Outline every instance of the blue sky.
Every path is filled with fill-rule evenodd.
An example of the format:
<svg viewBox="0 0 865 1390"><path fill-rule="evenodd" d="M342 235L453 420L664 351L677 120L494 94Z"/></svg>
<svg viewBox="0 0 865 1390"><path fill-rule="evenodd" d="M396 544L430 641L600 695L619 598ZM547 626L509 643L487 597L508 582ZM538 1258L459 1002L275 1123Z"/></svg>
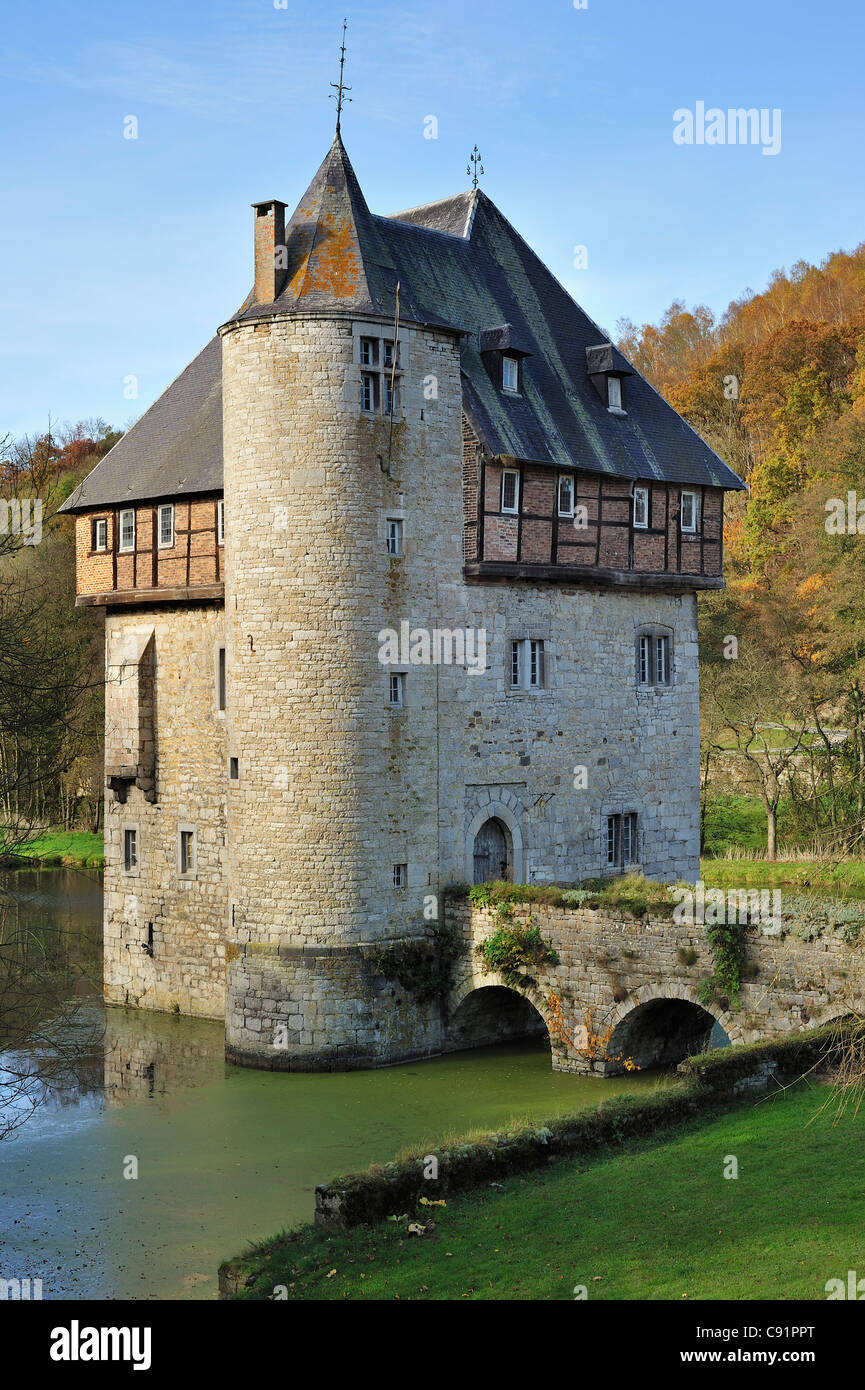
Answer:
<svg viewBox="0 0 865 1390"><path fill-rule="evenodd" d="M328 84L335 80L342 19L349 17L347 80L353 88L343 123L345 143L371 208L387 213L466 188L466 155L477 141L485 162L484 188L594 319L612 333L620 317L655 321L675 297L721 310L747 287L763 289L772 270L865 240L865 88L861 74L865 12L860 0L722 0L591 0L579 11L571 0L432 0L398 4L384 0L151 0L139 5L49 2L7 9L0 40L3 88L0 259L5 326L0 345L0 434L43 430L47 422L98 416L122 426L142 412L239 304L252 281L252 201L275 196L294 206L330 145L335 115ZM700 102L709 107L781 108L783 145L775 157L752 145L674 145L673 112ZM138 139L123 139L124 117L138 119ZM424 120L436 116L438 139L424 139ZM124 398L124 381L137 377L138 400ZM587 247L587 269L573 266L577 245Z"/></svg>

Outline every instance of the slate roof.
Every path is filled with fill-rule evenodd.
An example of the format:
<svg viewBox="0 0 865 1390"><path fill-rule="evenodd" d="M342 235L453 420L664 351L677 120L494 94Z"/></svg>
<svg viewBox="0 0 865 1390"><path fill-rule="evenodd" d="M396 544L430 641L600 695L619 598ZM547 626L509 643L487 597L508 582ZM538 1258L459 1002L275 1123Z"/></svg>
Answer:
<svg viewBox="0 0 865 1390"><path fill-rule="evenodd" d="M744 484L640 374L613 348L614 367L625 372L625 415L611 415L592 383L587 367L604 359L587 351L604 345L604 336L480 188L384 218L370 213L339 135L286 227L287 271L283 287L273 304L254 304L250 295L230 322L285 313L330 312L393 318L398 280L402 321L444 326L460 331L464 405L489 454L642 479L742 488ZM94 469L63 506L68 511L135 500L221 490L221 341L216 337ZM525 353L521 396L506 396L494 382L480 349L481 335L505 325Z"/></svg>
<svg viewBox="0 0 865 1390"><path fill-rule="evenodd" d="M69 497L59 511L73 511L199 493L217 493L223 489L221 340L215 336L190 364L108 452Z"/></svg>

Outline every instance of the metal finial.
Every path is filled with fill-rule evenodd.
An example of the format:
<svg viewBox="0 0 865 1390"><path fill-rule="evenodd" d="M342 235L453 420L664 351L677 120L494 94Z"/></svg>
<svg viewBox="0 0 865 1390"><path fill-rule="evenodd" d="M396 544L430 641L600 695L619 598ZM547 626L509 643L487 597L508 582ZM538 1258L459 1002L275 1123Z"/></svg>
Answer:
<svg viewBox="0 0 865 1390"><path fill-rule="evenodd" d="M475 190L478 186L479 176L484 175L484 170L481 160L481 156L476 143L469 158L466 173L472 177L472 186Z"/></svg>
<svg viewBox="0 0 865 1390"><path fill-rule="evenodd" d="M331 96L337 103L336 133L340 135L341 117L342 109L344 101L352 101L351 97L346 97L345 93L353 90L344 84L343 77L345 58L345 39L348 21L344 19L343 30L343 40L340 52L340 66L339 83L330 83L336 92L336 96Z"/></svg>

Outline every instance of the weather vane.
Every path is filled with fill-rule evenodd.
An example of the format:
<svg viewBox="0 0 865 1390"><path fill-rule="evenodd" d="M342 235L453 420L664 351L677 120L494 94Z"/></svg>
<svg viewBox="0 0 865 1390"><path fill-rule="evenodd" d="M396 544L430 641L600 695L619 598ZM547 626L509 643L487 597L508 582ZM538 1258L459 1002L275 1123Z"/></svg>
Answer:
<svg viewBox="0 0 865 1390"><path fill-rule="evenodd" d="M469 159L466 172L472 179L472 186L475 190L478 186L479 176L484 174L485 171L481 162L481 156L476 143Z"/></svg>
<svg viewBox="0 0 865 1390"><path fill-rule="evenodd" d="M340 51L340 75L338 84L330 83L338 95L330 97L337 101L337 109L336 132L340 134L341 114L344 100L351 101L351 97L346 97L344 93L353 90L344 84L343 77L345 57L345 39L348 21L344 18L343 33L343 41Z"/></svg>

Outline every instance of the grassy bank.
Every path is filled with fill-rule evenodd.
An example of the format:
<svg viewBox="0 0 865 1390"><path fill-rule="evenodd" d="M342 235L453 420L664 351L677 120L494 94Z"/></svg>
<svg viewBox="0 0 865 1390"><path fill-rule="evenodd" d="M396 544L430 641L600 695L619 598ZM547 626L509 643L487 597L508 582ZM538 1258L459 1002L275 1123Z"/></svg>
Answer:
<svg viewBox="0 0 865 1390"><path fill-rule="evenodd" d="M104 848L102 835L88 832L70 832L55 830L45 832L24 845L16 847L13 853L4 855L0 842L0 860L6 867L74 867L104 869Z"/></svg>
<svg viewBox="0 0 865 1390"><path fill-rule="evenodd" d="M848 860L836 865L829 865L813 860L768 861L764 859L709 859L701 860L701 877L708 887L731 888L770 888L795 887L805 894L814 895L824 891L831 896L865 893L865 860Z"/></svg>
<svg viewBox="0 0 865 1390"><path fill-rule="evenodd" d="M293 1300L573 1299L575 1286L584 1285L592 1299L822 1299L826 1280L865 1267L865 1246L857 1181L865 1122L850 1111L835 1125L833 1112L819 1110L828 1094L825 1088L803 1085L756 1104L752 1098L709 1122L635 1143L631 1148L588 1162L571 1159L423 1210L436 1226L421 1237L407 1234L408 1219L336 1234L310 1227L269 1244L249 1257L249 1268L267 1270L240 1298L265 1299L281 1284ZM738 1179L723 1178L727 1155L738 1159Z"/></svg>

